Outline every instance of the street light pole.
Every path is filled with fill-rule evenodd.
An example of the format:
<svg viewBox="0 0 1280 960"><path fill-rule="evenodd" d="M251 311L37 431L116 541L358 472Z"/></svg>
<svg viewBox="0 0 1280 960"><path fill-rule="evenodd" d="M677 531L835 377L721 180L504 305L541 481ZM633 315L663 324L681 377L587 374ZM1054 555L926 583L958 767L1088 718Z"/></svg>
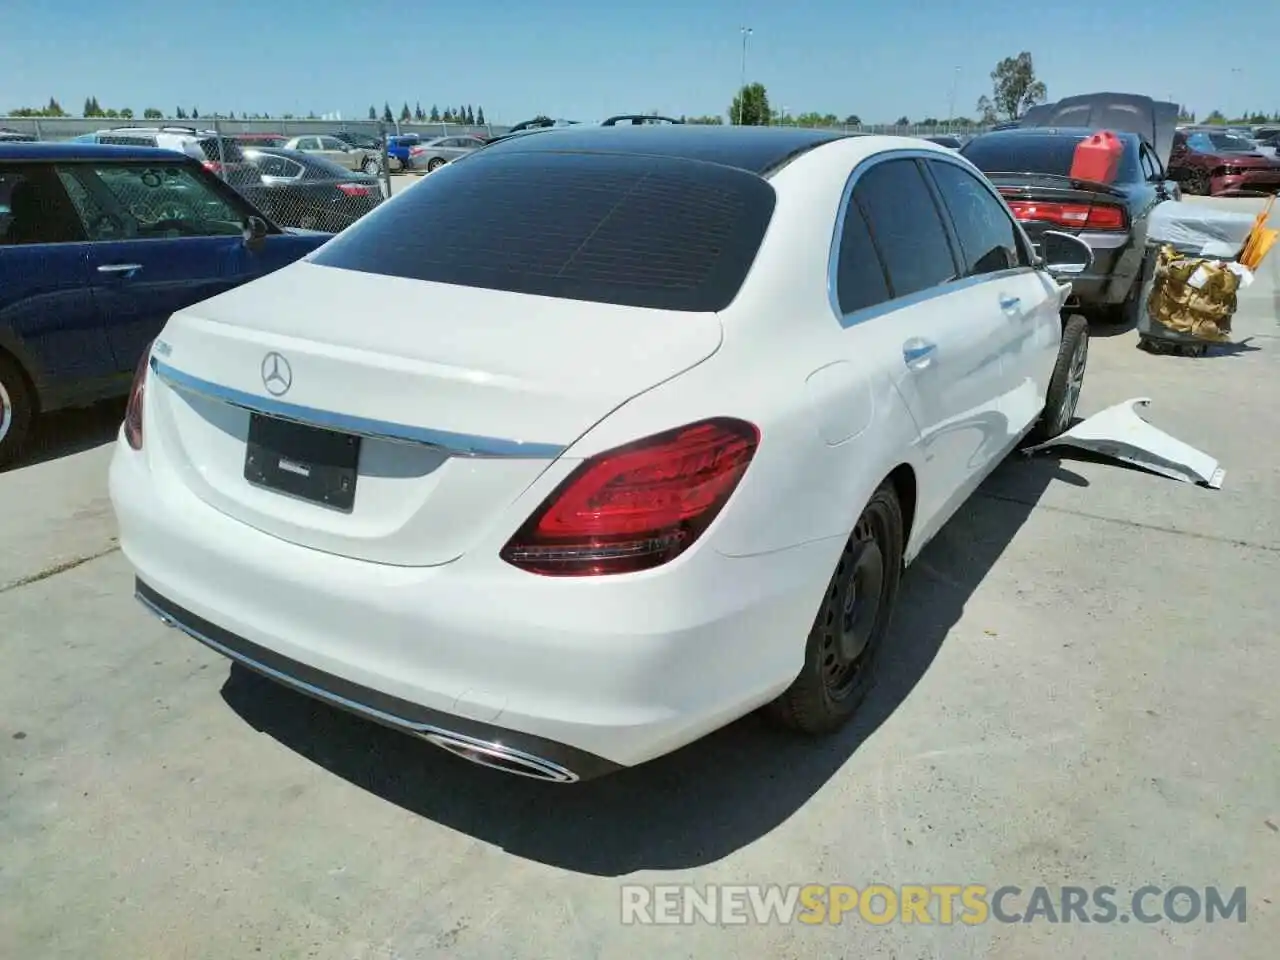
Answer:
<svg viewBox="0 0 1280 960"><path fill-rule="evenodd" d="M738 125L742 125L744 121L745 103L746 69L748 37L753 33L752 28L744 26L740 28L742 39L741 74L740 92L739 94Z"/></svg>
<svg viewBox="0 0 1280 960"><path fill-rule="evenodd" d="M958 83L961 68L958 64L954 69L949 102L947 121L948 121L947 128L950 131L954 116L955 110L954 106Z"/></svg>

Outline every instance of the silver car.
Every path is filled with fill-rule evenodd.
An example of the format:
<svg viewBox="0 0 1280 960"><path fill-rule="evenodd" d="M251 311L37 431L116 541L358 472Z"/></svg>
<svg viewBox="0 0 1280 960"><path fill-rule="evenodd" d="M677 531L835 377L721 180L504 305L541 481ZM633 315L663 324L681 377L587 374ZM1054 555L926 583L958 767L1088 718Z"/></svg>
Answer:
<svg viewBox="0 0 1280 960"><path fill-rule="evenodd" d="M375 174L380 170L381 159L377 151L352 146L335 137L326 135L307 135L291 138L282 148L313 154L328 160L349 170L362 171L368 174Z"/></svg>
<svg viewBox="0 0 1280 960"><path fill-rule="evenodd" d="M434 138L411 148L409 152L408 169L415 170L423 170L430 172L450 161L458 159L485 145L485 140L475 136L466 135Z"/></svg>

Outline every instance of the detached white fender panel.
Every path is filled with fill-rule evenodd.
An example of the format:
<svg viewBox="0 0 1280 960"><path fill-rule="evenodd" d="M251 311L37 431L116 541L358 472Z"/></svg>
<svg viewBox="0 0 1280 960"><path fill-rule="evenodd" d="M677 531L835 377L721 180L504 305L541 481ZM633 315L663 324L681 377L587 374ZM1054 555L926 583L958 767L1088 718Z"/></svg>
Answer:
<svg viewBox="0 0 1280 960"><path fill-rule="evenodd" d="M1149 406L1151 402L1149 398L1134 398L1103 410L1053 439L1029 448L1025 452L1029 455L1053 446L1072 446L1122 461L1170 478L1220 489L1225 475L1217 460L1168 434L1144 420L1138 413L1138 408Z"/></svg>

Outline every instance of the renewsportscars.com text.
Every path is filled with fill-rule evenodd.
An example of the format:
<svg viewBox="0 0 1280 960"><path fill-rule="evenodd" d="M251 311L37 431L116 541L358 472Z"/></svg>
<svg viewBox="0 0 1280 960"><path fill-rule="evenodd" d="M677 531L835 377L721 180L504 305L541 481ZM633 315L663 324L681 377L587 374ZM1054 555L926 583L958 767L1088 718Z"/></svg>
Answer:
<svg viewBox="0 0 1280 960"><path fill-rule="evenodd" d="M855 921L874 925L903 924L977 925L988 923L1177 923L1246 921L1246 889L1178 885L1165 888L1149 885L1125 893L1112 886L991 886L983 884L914 884L895 887L879 884L865 886L808 884L804 885L624 885L621 890L621 917L623 924L837 924Z"/></svg>

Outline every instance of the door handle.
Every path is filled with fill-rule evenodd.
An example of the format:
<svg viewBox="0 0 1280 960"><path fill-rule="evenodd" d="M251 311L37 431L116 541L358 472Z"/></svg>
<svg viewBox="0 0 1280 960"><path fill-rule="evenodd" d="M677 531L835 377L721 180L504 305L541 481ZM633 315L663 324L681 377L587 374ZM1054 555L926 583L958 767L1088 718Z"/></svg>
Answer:
<svg viewBox="0 0 1280 960"><path fill-rule="evenodd" d="M1020 306L1021 302L1020 297L1002 296L999 301L1001 309L1007 312L1011 312Z"/></svg>
<svg viewBox="0 0 1280 960"><path fill-rule="evenodd" d="M132 264L123 263L119 264L104 264L97 267L98 272L102 273L113 274L132 273L142 269L142 264Z"/></svg>
<svg viewBox="0 0 1280 960"><path fill-rule="evenodd" d="M918 338L913 338L905 343L903 347L903 355L904 361L909 368L916 369L924 369L928 367L937 348L935 343Z"/></svg>

